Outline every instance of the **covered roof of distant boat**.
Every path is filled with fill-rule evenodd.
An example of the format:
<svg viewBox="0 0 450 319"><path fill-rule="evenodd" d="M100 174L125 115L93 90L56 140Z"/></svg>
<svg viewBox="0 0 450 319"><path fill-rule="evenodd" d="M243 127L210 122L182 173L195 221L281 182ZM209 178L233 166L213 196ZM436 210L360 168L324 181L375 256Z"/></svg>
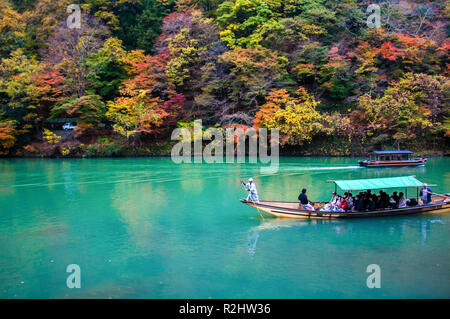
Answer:
<svg viewBox="0 0 450 319"><path fill-rule="evenodd" d="M408 150L389 150L387 151L372 151L371 154L383 155L390 154L410 154L414 153Z"/></svg>
<svg viewBox="0 0 450 319"><path fill-rule="evenodd" d="M420 187L424 185L424 183L418 180L413 176L402 176L400 177L378 178L369 179L347 180L337 180L333 181L337 186L343 190L354 190L352 191L359 190L376 189L393 188L416 187Z"/></svg>

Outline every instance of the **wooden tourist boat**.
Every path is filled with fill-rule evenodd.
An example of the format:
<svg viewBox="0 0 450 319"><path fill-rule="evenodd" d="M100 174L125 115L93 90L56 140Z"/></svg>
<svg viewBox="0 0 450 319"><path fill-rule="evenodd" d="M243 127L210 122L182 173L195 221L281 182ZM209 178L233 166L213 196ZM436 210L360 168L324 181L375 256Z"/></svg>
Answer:
<svg viewBox="0 0 450 319"><path fill-rule="evenodd" d="M425 158L413 158L412 156L413 152L406 150L399 150L397 151L374 151L369 154L369 159L362 161L358 161L359 165L365 167L386 167L409 166L425 166L427 159Z"/></svg>
<svg viewBox="0 0 450 319"><path fill-rule="evenodd" d="M450 195L436 195L432 196L432 204L411 206L403 208L377 210L373 211L350 211L346 212L324 211L319 211L327 202L317 202L313 203L315 210L313 211L306 210L297 202L267 201L261 201L257 203L243 199L241 202L258 210L278 217L309 219L353 218L364 217L383 217L424 213L437 213L450 212ZM343 180L329 181L335 183L335 190L339 188L345 191L359 191L394 188L405 188L405 194L407 194L407 188L412 187L416 188L417 200L418 198L419 189L425 185L413 176L404 176L399 177L353 180ZM437 185L427 185L431 187Z"/></svg>

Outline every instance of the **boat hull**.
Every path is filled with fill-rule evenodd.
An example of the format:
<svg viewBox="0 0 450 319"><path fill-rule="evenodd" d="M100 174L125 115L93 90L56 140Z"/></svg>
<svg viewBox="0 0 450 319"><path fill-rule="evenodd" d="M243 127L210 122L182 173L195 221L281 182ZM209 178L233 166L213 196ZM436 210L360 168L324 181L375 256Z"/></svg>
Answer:
<svg viewBox="0 0 450 319"><path fill-rule="evenodd" d="M359 165L363 167L373 168L374 167L392 167L413 166L424 166L426 163L427 159L420 159L416 160L409 160L387 161L373 161L367 160L363 161L359 161Z"/></svg>
<svg viewBox="0 0 450 319"><path fill-rule="evenodd" d="M366 212L343 212L321 211L316 210L312 211L305 210L298 202L286 202L262 201L257 204L245 200L241 200L242 203L277 217L304 219L325 219L348 218L381 217L386 217L403 215L427 213L439 213L450 212L450 202L435 200L430 205L420 205L396 209L389 209ZM316 209L317 209L326 203L314 203Z"/></svg>

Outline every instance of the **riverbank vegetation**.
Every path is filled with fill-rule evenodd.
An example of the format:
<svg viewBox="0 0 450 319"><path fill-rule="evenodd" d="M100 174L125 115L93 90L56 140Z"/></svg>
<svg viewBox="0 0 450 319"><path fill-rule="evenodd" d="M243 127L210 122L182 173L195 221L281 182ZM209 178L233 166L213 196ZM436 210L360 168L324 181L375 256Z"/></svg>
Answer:
<svg viewBox="0 0 450 319"><path fill-rule="evenodd" d="M6 156L113 156L170 154L172 130L178 127L191 127L195 119L202 119L204 127L254 127L280 130L281 153L304 155L361 155L372 149L407 148L423 154L449 154L450 121L448 100L450 90L448 22L450 7L447 1L417 1L381 2L381 28L368 28L366 8L374 1L276 0L87 0L79 1L81 9L81 28L67 28L69 0L0 0L0 154ZM67 122L77 125L73 131L62 131L62 125Z"/></svg>

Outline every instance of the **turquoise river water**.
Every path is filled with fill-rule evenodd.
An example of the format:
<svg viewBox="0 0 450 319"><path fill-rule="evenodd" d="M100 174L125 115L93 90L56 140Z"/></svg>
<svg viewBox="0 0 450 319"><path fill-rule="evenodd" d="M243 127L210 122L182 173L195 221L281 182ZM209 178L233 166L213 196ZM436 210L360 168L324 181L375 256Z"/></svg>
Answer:
<svg viewBox="0 0 450 319"><path fill-rule="evenodd" d="M0 298L450 298L450 213L415 215L400 217L344 220L294 220L260 217L257 211L238 202L246 194L239 182L250 177L255 179L260 199L296 201L300 188L306 187L311 201L328 200L335 187L326 180L416 175L419 180L439 185L432 189L436 192L450 192L450 158L431 158L426 167L369 169L358 167L355 158L291 158L280 158L280 168L277 174L261 174L258 164L175 164L168 158L86 159L0 159ZM69 289L66 284L68 264L79 264L81 272L81 288ZM368 289L366 267L375 263L381 268L381 288Z"/></svg>

